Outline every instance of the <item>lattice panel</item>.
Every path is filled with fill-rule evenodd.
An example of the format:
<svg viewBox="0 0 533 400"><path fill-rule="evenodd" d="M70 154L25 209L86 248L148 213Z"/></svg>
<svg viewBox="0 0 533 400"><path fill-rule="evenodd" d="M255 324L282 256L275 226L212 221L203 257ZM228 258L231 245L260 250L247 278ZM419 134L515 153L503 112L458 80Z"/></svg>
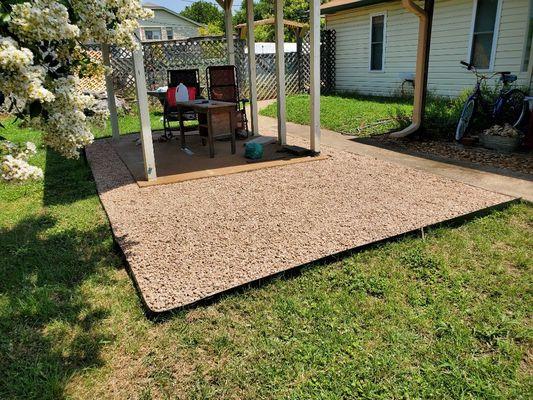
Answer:
<svg viewBox="0 0 533 400"><path fill-rule="evenodd" d="M143 44L144 56L144 62L146 75L147 85L152 88L156 88L167 84L167 70L172 69L179 69L198 68L200 73L201 86L206 87L206 78L205 71L206 67L214 65L222 65L227 63L226 41L222 39L194 39L196 40L176 41L152 42Z"/></svg>
<svg viewBox="0 0 533 400"><path fill-rule="evenodd" d="M105 77L103 73L94 76L81 78L79 85L83 91L87 91L98 92L105 90ZM99 48L92 47L88 49L88 54L92 62L102 62L102 54Z"/></svg>
<svg viewBox="0 0 533 400"><path fill-rule="evenodd" d="M321 93L327 93L333 91L335 88L335 52L336 34L335 30L323 30L321 33L320 65L321 73ZM310 42L309 33L308 33L302 43L302 65L301 69L302 75L302 91L309 92L310 70Z"/></svg>
<svg viewBox="0 0 533 400"><path fill-rule="evenodd" d="M167 70L172 69L198 68L200 73L201 86L206 87L205 70L207 66L227 64L227 46L224 38L197 38L180 41L166 41L143 43L144 63L148 88L155 88L167 85ZM309 34L298 47L298 52L285 53L286 94L307 93L309 89L310 66L309 61ZM118 96L125 98L135 98L135 85L133 63L131 51L112 46L111 51L111 64L114 87ZM335 82L335 30L321 31L321 84L323 93L334 90ZM276 97L275 54L256 54L258 95L258 99L270 99ZM247 55L244 50L246 42L238 38L235 42L235 61L242 97L248 97L248 84ZM83 80L82 87L86 90L105 90L105 80L102 76ZM88 50L94 59L102 59L99 45L91 45Z"/></svg>

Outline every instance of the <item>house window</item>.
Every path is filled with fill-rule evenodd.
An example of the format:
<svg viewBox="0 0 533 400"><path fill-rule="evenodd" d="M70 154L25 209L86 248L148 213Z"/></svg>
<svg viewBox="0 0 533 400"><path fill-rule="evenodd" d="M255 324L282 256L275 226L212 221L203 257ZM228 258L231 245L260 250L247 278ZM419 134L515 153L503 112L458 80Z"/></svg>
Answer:
<svg viewBox="0 0 533 400"><path fill-rule="evenodd" d="M146 28L144 29L145 35L145 39L148 40L161 40L161 29L159 28Z"/></svg>
<svg viewBox="0 0 533 400"><path fill-rule="evenodd" d="M173 30L173 28L171 27L167 27L166 29L167 39L170 40L174 39Z"/></svg>
<svg viewBox="0 0 533 400"><path fill-rule="evenodd" d="M473 19L473 23L470 58L470 63L479 69L488 69L492 68L497 32L499 4L501 0L476 0L475 5L475 15Z"/></svg>
<svg viewBox="0 0 533 400"><path fill-rule="evenodd" d="M383 71L384 63L385 41L385 29L386 19L384 14L380 14L371 16L370 43L370 71Z"/></svg>
<svg viewBox="0 0 533 400"><path fill-rule="evenodd" d="M527 37L526 35L526 40L524 52L523 63L522 71L527 72L529 68L530 59L531 55L531 51L533 36L533 0L530 0L529 13L528 23L528 27L526 31Z"/></svg>

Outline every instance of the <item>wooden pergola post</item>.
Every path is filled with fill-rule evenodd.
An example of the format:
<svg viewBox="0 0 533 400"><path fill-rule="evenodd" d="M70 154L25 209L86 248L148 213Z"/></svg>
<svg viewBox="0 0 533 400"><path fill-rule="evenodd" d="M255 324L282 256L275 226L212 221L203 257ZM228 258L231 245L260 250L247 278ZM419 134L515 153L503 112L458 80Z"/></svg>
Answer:
<svg viewBox="0 0 533 400"><path fill-rule="evenodd" d="M228 64L235 65L235 49L233 33L232 8L233 0L217 0L224 10L225 24L225 33L227 45L228 53Z"/></svg>
<svg viewBox="0 0 533 400"><path fill-rule="evenodd" d="M286 102L285 79L285 68L284 45L284 32L283 9L283 0L275 0L274 9L275 35L276 67L277 87L277 116L278 140L281 145L286 145Z"/></svg>
<svg viewBox="0 0 533 400"><path fill-rule="evenodd" d="M251 130L253 135L258 135L258 120L257 97L256 67L255 44L255 36L253 27L254 25L253 0L247 0L246 6L247 8L247 36L248 58L249 86L250 105L251 117Z"/></svg>
<svg viewBox="0 0 533 400"><path fill-rule="evenodd" d="M146 179L150 181L157 178L154 151L152 139L152 132L151 127L145 74L142 47L140 47L132 52L135 76L135 83L138 105L139 116L141 128L140 135L144 166Z"/></svg>
<svg viewBox="0 0 533 400"><path fill-rule="evenodd" d="M112 132L112 136L115 141L118 141L120 138L119 126L118 121L118 116L115 99L114 88L113 84L112 75L106 71L105 76L106 91L108 108L110 113L110 120ZM102 60L105 67L110 68L110 48L109 44L102 43L101 46L102 56Z"/></svg>
<svg viewBox="0 0 533 400"><path fill-rule="evenodd" d="M310 123L310 138L311 150L316 153L320 153L320 88L320 19L320 0L310 0Z"/></svg>

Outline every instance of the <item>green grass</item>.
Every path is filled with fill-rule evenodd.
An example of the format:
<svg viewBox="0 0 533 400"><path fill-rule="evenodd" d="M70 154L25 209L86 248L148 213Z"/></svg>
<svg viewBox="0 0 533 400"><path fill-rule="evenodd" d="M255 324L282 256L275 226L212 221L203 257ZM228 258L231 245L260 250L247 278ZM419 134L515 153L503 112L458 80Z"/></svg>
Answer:
<svg viewBox="0 0 533 400"><path fill-rule="evenodd" d="M412 100L404 98L366 96L346 93L347 94L327 95L321 95L321 127L342 133L362 137L381 134L401 129L409 125L412 117ZM427 101L425 127L430 133L436 136L450 137L455 128L467 94L451 99L430 96ZM298 124L309 125L310 121L309 104L309 95L293 95L287 97L286 105L287 111L287 120ZM277 117L277 104L273 103L259 112L262 116Z"/></svg>
<svg viewBox="0 0 533 400"><path fill-rule="evenodd" d="M32 162L46 169L44 182L0 185L0 399L112 398L271 399L408 398L527 399L533 390L532 359L533 205L520 204L452 229L438 229L427 233L425 241L412 237L327 264L305 269L297 277L277 280L257 288L226 296L212 305L176 313L156 322L145 318L140 301L115 249L107 220L98 198L88 165L82 160L68 161L42 147ZM39 133L8 124L2 134L12 140L39 140ZM123 126L134 126L134 119L122 121Z"/></svg>
<svg viewBox="0 0 533 400"><path fill-rule="evenodd" d="M398 112L410 114L412 107L407 100L376 97L345 95L322 95L321 100L321 127L334 131L361 136L365 136L387 132L398 127L398 122L392 118ZM287 97L286 105L287 111L287 120L299 124L310 125L309 95L293 95ZM260 111L262 115L276 118L277 112L277 104L273 103Z"/></svg>

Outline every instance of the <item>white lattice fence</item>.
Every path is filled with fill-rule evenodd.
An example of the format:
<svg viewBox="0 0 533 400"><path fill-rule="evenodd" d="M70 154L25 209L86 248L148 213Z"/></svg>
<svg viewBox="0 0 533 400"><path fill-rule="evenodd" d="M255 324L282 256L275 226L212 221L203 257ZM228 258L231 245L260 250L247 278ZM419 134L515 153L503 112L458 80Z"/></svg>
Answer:
<svg viewBox="0 0 533 400"><path fill-rule="evenodd" d="M97 92L104 91L106 87L105 84L105 77L103 73L102 73L89 77L85 77L80 79L80 87L85 91L90 91ZM88 53L92 61L98 62L102 62L102 54L100 48L92 47L88 49Z"/></svg>
<svg viewBox="0 0 533 400"><path fill-rule="evenodd" d="M167 85L167 70L172 69L181 69L198 68L200 72L201 86L206 87L205 67L215 65L223 65L227 63L227 46L224 38L193 38L185 40L143 43L144 61L147 85L151 88ZM298 52L285 53L286 94L307 93L309 89L309 35L303 39ZM135 84L131 52L117 47L111 47L111 65L113 72L113 80L115 91L120 97L129 98L135 98ZM270 99L276 97L275 54L256 54L258 99ZM334 86L335 58L335 36L334 31L322 31L321 55L321 79L322 87L325 91L332 90ZM236 39L235 44L236 67L242 96L248 96L248 82L247 57L244 40ZM83 89L92 91L105 90L105 80L102 76L82 80ZM93 44L89 49L91 56L97 59L101 59L101 54L99 46Z"/></svg>

